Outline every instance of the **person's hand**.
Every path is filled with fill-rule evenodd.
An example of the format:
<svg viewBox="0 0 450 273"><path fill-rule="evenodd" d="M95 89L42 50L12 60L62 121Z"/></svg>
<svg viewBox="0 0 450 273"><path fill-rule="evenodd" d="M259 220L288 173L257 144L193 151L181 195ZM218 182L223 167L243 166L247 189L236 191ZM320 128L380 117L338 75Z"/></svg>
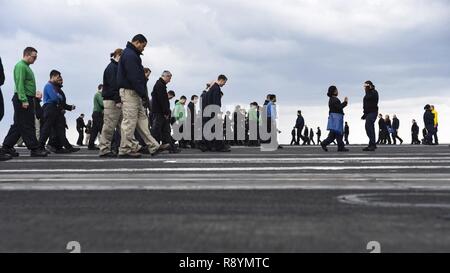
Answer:
<svg viewBox="0 0 450 273"><path fill-rule="evenodd" d="M72 111L76 109L76 106L74 105L71 106Z"/></svg>
<svg viewBox="0 0 450 273"><path fill-rule="evenodd" d="M41 91L36 91L36 93L35 97L38 99L42 99L42 95L43 96Z"/></svg>
<svg viewBox="0 0 450 273"><path fill-rule="evenodd" d="M29 103L27 102L23 102L22 104L22 108L27 109L28 109L29 105Z"/></svg>
<svg viewBox="0 0 450 273"><path fill-rule="evenodd" d="M116 103L116 107L120 109L122 108L122 103Z"/></svg>
<svg viewBox="0 0 450 273"><path fill-rule="evenodd" d="M344 102L347 102L347 104L349 100L348 97L345 97L344 100Z"/></svg>

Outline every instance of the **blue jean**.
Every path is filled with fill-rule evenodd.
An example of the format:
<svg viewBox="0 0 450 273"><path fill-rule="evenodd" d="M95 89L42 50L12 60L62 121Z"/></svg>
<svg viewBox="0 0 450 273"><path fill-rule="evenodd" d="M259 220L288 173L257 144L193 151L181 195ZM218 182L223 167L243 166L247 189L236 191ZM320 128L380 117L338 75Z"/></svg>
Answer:
<svg viewBox="0 0 450 273"><path fill-rule="evenodd" d="M369 147L376 147L376 141L375 128L375 124L378 114L379 113L374 112L372 113L367 114L366 119L365 127L367 136L368 136L369 140Z"/></svg>

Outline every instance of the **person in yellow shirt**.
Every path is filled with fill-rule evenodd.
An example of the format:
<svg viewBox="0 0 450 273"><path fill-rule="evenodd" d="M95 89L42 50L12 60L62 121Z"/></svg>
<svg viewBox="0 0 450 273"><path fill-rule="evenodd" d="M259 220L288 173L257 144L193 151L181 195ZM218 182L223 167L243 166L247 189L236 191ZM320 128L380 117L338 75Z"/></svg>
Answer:
<svg viewBox="0 0 450 273"><path fill-rule="evenodd" d="M436 110L434 105L431 105L431 109L434 116L434 131L433 135L434 141L434 145L439 145L438 136L437 137L438 127L438 112Z"/></svg>

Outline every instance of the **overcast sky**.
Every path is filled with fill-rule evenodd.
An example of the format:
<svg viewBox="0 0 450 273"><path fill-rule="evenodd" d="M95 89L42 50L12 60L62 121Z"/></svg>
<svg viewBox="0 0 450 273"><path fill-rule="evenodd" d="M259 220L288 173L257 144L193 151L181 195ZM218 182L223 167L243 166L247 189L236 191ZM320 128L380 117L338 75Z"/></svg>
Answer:
<svg viewBox="0 0 450 273"><path fill-rule="evenodd" d="M315 126L325 126L327 105L326 90L330 84L337 85L341 94L350 97L350 112L355 113L354 124L358 119L363 95L362 82L371 79L379 90L382 102L392 108L389 113L397 112L392 102L418 106L416 119L420 119L424 103L434 103L443 110L448 106L438 99L450 95L450 0L273 0L269 1L161 0L146 1L54 0L22 0L12 1L0 0L0 54L6 71L7 81L3 89L8 113L0 125L0 138L3 139L12 117L11 97L13 88L12 70L25 46L35 46L39 51L38 62L32 67L36 74L39 89L43 89L51 68L62 71L69 101L77 105L80 110L69 115L69 125L73 127L74 119L82 112L91 115L93 95L109 60L109 53L125 44L134 34L143 33L149 39L149 46L144 53L144 64L150 67L154 73L149 84L150 89L163 69L169 69L174 74L173 81L169 87L181 95L199 94L207 82L224 72L230 80L224 91L224 101L226 105L245 104L254 101L262 102L267 93L277 93L280 106L289 109L324 109L325 117L307 121ZM296 115L286 113L282 125L288 129ZM404 132L409 134L409 122L412 117L409 113L404 119ZM365 142L363 133L354 141ZM311 120L317 113L309 113ZM399 111L405 107L399 104Z"/></svg>

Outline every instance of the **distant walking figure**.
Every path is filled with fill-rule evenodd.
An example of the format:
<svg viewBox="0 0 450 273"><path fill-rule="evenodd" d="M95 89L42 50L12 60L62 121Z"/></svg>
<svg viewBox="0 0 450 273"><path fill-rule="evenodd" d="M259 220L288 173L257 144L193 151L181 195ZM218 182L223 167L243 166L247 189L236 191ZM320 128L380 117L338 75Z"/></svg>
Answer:
<svg viewBox="0 0 450 273"><path fill-rule="evenodd" d="M374 85L371 81L366 81L364 84L364 89L366 94L364 98L363 103L364 114L361 118L366 121L365 124L366 133L369 139L369 143L368 147L363 149L365 151L375 151L377 147L376 146L375 126L374 126L378 113L378 108L379 96L377 91Z"/></svg>
<svg viewBox="0 0 450 273"><path fill-rule="evenodd" d="M327 146L336 140L338 144L338 152L348 152L349 150L345 148L345 145L343 141L344 121L344 113L343 109L348 105L348 99L346 96L343 103L338 99L338 90L336 86L330 86L327 95L330 99L329 100L329 113L328 124L327 128L330 132L327 139L322 142L321 146L323 150L328 152Z"/></svg>
<svg viewBox="0 0 450 273"><path fill-rule="evenodd" d="M296 124L295 128L297 129L297 134L296 145L300 145L300 139L303 141L305 141L305 139L302 134L304 126L305 126L305 122L303 116L302 117L302 112L299 110L297 113L297 117Z"/></svg>
<svg viewBox="0 0 450 273"><path fill-rule="evenodd" d="M412 120L411 135L412 133L412 140L411 144L414 145L419 145L421 143L419 139L419 135L420 129L418 125L417 124L416 120Z"/></svg>
<svg viewBox="0 0 450 273"><path fill-rule="evenodd" d="M349 127L348 122L345 122L344 131L344 138L346 145L350 145L349 140Z"/></svg>
<svg viewBox="0 0 450 273"><path fill-rule="evenodd" d="M319 126L317 129L316 136L317 134L317 145L320 145L322 143L321 138L321 130Z"/></svg>
<svg viewBox="0 0 450 273"><path fill-rule="evenodd" d="M435 117L433 113L432 114L432 109L430 105L426 105L424 108L425 111L424 116L424 124L427 131L427 135L426 135L424 144L427 145L433 145L432 140L434 133L435 127Z"/></svg>
<svg viewBox="0 0 450 273"><path fill-rule="evenodd" d="M393 115L392 130L392 132L393 144L396 145L396 140L398 139L400 142L400 144L403 144L403 140L398 136L398 131L400 127L400 122L396 115Z"/></svg>
<svg viewBox="0 0 450 273"><path fill-rule="evenodd" d="M433 113L434 117L434 134L433 132L434 143L432 144L436 145L439 145L438 136L437 137L438 129L438 112L436 110L434 105L431 105L431 112Z"/></svg>

